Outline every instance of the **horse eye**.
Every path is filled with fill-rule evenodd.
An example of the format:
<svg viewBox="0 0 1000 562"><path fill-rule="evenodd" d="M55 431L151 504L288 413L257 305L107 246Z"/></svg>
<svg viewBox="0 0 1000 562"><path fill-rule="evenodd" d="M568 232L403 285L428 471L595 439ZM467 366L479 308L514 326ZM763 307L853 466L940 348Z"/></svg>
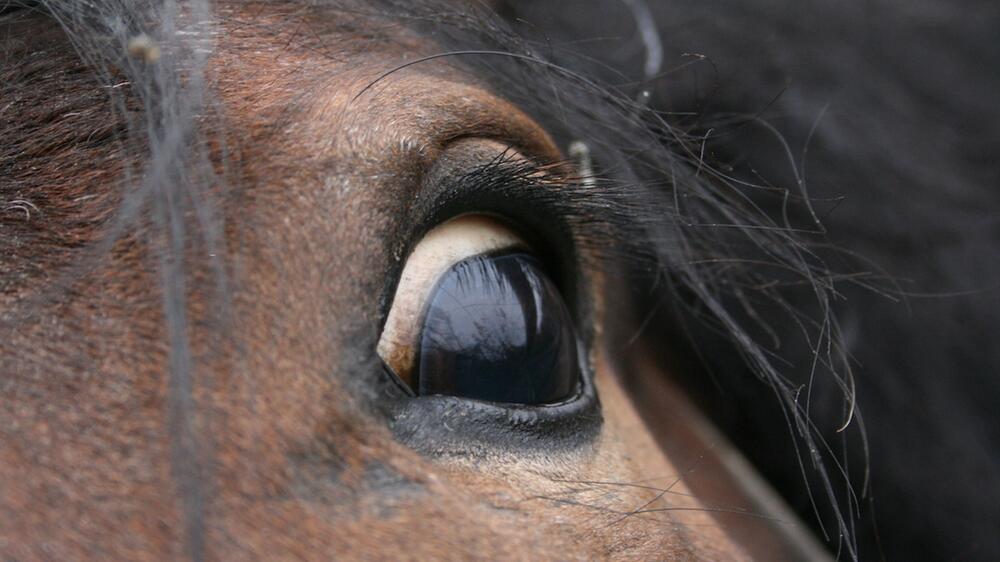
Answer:
<svg viewBox="0 0 1000 562"><path fill-rule="evenodd" d="M567 400L576 389L580 378L577 341L571 316L555 283L548 277L540 260L531 254L527 244L498 222L483 216L464 216L439 226L424 237L407 260L377 350L388 368L417 395L448 395L485 401L514 404L549 404Z"/></svg>
<svg viewBox="0 0 1000 562"><path fill-rule="evenodd" d="M551 403L567 398L574 389L578 378L576 340L569 313L554 283L546 276L538 260L525 252L495 256L478 256L464 260L451 268L441 279L431 295L423 322L417 378L419 395L445 394L496 402L531 404Z"/></svg>

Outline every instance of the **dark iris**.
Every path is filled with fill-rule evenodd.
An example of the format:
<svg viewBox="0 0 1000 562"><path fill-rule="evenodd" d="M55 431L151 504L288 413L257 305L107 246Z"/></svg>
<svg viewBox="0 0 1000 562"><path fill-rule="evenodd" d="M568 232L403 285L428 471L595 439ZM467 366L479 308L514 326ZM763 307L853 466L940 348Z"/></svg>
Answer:
<svg viewBox="0 0 1000 562"><path fill-rule="evenodd" d="M568 398L576 388L579 376L576 341L569 313L555 285L546 275L537 259L523 252L495 256L478 256L461 261L444 274L429 299L421 336L417 387L419 395L444 394L495 402L527 404L541 404L557 402Z"/></svg>

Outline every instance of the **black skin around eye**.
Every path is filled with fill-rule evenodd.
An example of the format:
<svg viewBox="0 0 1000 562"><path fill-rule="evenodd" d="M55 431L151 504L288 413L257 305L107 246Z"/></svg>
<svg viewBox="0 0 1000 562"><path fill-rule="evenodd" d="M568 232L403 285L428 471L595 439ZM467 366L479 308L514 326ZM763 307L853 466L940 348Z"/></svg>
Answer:
<svg viewBox="0 0 1000 562"><path fill-rule="evenodd" d="M442 276L428 302L421 336L417 391L420 395L443 394L493 402L524 404L546 404L566 400L576 388L580 375L572 320L560 294L553 282L547 277L537 259L525 253L512 253L498 256L477 256L458 263Z"/></svg>

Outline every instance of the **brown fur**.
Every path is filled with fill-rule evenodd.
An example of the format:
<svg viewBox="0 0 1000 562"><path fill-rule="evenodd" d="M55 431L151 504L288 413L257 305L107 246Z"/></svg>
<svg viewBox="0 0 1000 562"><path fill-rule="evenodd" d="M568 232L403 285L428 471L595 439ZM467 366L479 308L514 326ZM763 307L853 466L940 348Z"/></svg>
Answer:
<svg viewBox="0 0 1000 562"><path fill-rule="evenodd" d="M527 117L480 86L474 78L442 63L405 70L382 82L372 95L353 100L353 95L410 51L432 49L400 31L352 52L352 31L324 32L318 22L258 7L228 10L228 30L208 71L225 110L235 173L230 191L221 193L232 304L221 322L211 306L211 261L194 253L189 257L191 334L197 363L195 427L208 438L195 469L208 490L203 552L192 552L187 518L170 462L170 431L165 419L168 353L154 256L157 240L144 233L142 217L94 264L80 267L81 260L112 226L128 155L115 139L124 129L107 111L105 94L50 21L33 17L9 28L4 98L0 241L4 251L0 301L7 317L29 318L0 340L0 553L12 559L163 559L188 555L222 559L618 559L723 560L749 558L679 478L692 467L662 453L621 386L605 349L595 351L605 423L594 445L551 455L496 452L483 461L426 458L405 447L347 391L357 350L370 343L357 338L375 323L384 274L399 263L406 208L421 173L457 137L501 140L534 155L560 156L548 136ZM337 48L337 57L271 32L277 22ZM220 325L240 326L238 339L213 335ZM755 528L763 535L774 531L765 520ZM31 201L27 211L11 206L15 200Z"/></svg>

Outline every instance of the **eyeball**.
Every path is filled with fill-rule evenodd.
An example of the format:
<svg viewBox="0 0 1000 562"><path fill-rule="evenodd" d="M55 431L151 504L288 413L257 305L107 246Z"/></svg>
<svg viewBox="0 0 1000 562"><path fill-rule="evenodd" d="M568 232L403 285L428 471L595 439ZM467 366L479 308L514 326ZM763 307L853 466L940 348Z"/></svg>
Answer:
<svg viewBox="0 0 1000 562"><path fill-rule="evenodd" d="M433 229L418 244L407 260L377 350L388 368L417 395L447 395L490 402L533 405L556 403L570 398L579 385L580 375L576 336L571 315L556 284L549 277L542 262L532 253L530 246L500 222L484 216L462 216Z"/></svg>

